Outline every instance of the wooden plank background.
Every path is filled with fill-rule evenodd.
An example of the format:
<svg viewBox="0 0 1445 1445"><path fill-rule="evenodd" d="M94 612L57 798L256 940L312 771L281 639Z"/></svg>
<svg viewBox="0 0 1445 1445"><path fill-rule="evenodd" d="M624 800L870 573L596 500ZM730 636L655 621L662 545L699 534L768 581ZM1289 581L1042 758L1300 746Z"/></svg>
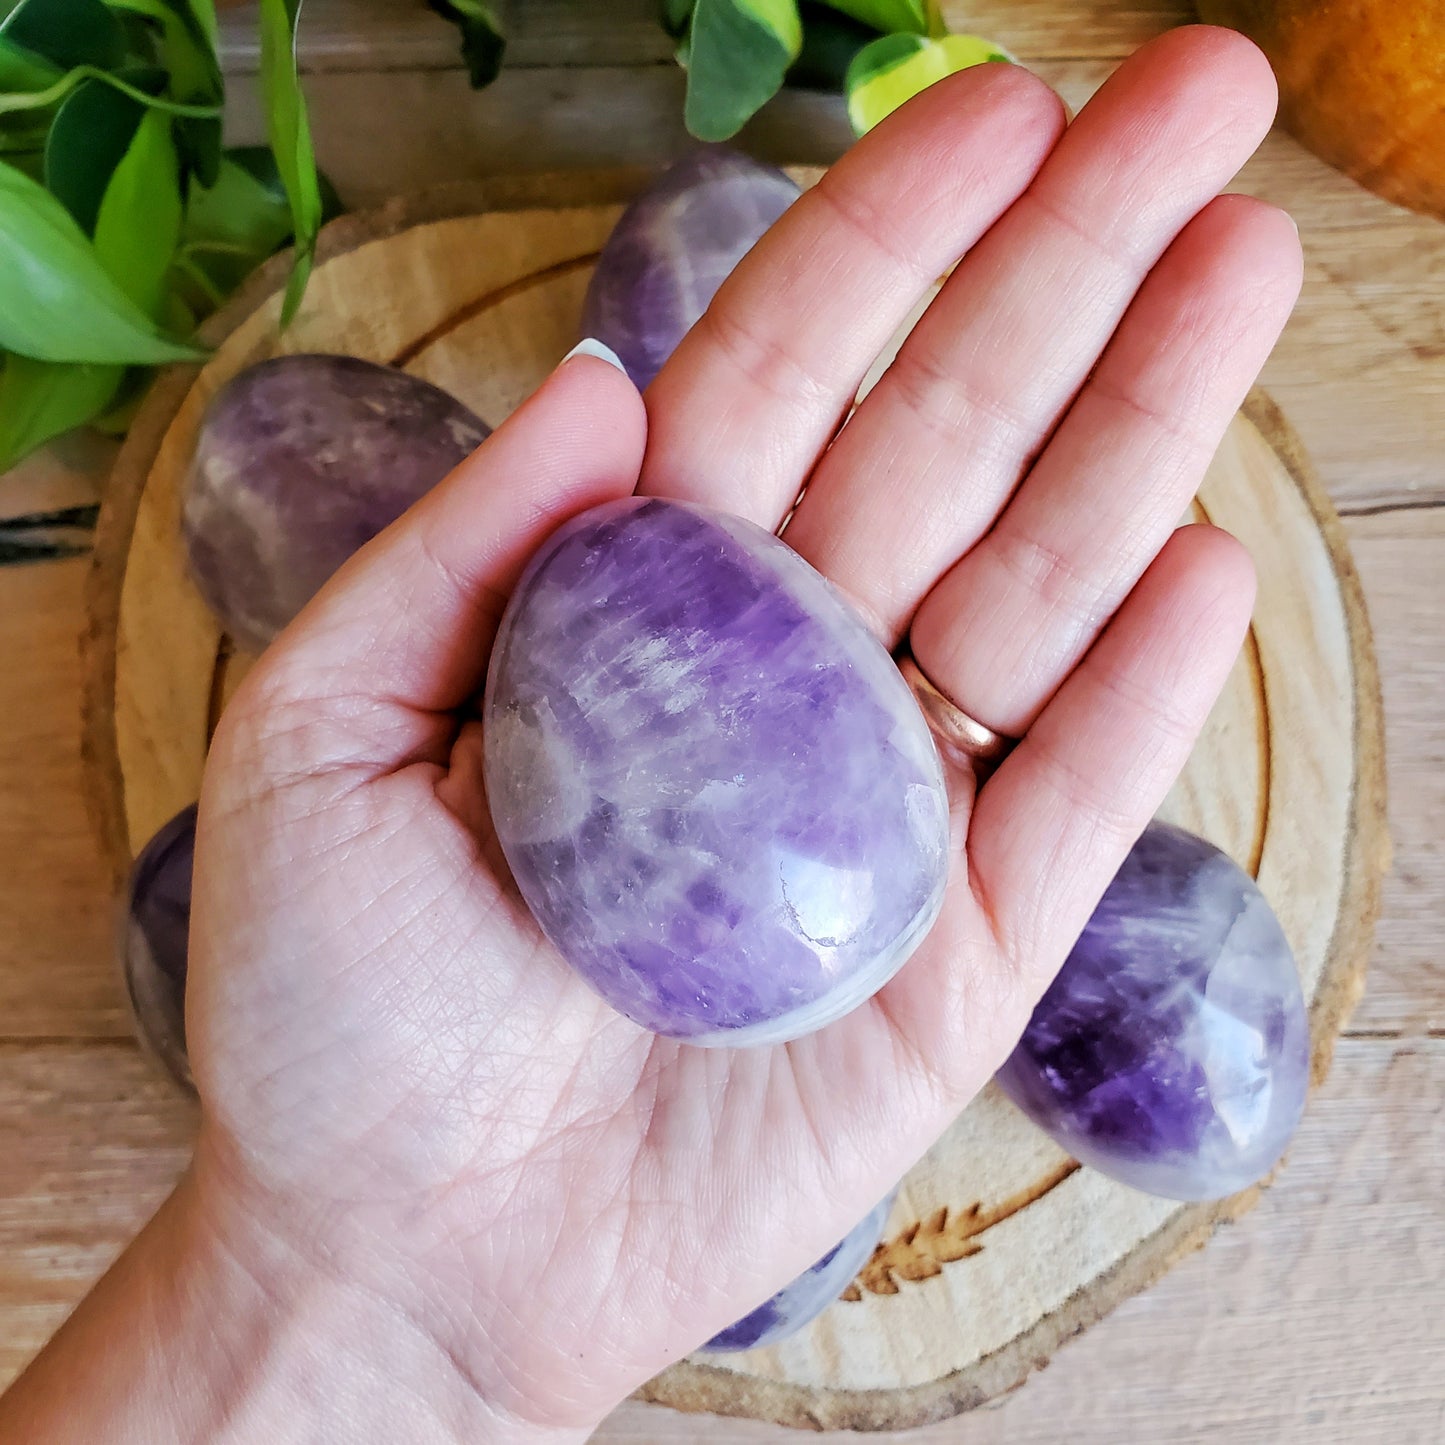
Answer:
<svg viewBox="0 0 1445 1445"><path fill-rule="evenodd" d="M1445 227L1377 201L1276 133L1241 175L1237 187L1291 208L1301 225L1307 264L1302 302L1263 379L1302 436L1345 519L1372 613L1384 682L1395 854L1369 987L1279 1182L1257 1211L1065 1350L1023 1390L977 1413L907 1437L979 1445L983 1442L1350 1441L1445 1441L1445 1199L1445 842ZM0 1382L19 1368L164 1194L184 1162L193 1113L136 1053L111 958L112 908L80 798L77 647L83 556L0 568ZM307 0L302 47L321 160L354 206L430 181L537 169L656 160L682 151L681 82L648 0L514 0L514 39L504 79L480 96L467 89L450 28L415 0ZM1180 0L980 0L947 6L955 26L996 37L1079 105L1133 46L1190 15ZM93 503L112 448L96 438L73 438L0 480L0 544L15 539L4 519ZM850 138L837 100L794 93L767 110L744 136L751 149L780 160L828 161ZM627 1404L603 1428L601 1440L747 1442L783 1439L778 1429ZM254 11L243 5L223 17L232 139L259 139ZM83 525L22 535L84 548Z"/></svg>

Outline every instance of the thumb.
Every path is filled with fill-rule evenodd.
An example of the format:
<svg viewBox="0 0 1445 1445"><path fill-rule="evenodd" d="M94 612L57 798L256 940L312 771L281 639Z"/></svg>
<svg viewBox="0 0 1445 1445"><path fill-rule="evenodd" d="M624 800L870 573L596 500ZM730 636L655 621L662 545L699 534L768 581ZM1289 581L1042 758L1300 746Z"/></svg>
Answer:
<svg viewBox="0 0 1445 1445"><path fill-rule="evenodd" d="M634 491L646 439L646 415L639 393L621 370L594 355L572 353L513 415L441 483L349 560L266 651L222 719L268 716L267 734L294 737L301 722L324 723L324 743L305 728L325 757L292 757L297 772L316 765L391 768L428 746L439 717L454 712L483 685L490 648L507 599L528 557L555 528L577 512Z"/></svg>

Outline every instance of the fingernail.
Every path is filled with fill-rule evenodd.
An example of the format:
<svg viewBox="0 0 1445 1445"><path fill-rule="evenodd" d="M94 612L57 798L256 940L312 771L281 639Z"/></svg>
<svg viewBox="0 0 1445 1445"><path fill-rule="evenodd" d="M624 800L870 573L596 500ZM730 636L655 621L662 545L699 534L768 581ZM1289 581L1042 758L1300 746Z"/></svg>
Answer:
<svg viewBox="0 0 1445 1445"><path fill-rule="evenodd" d="M613 350L597 339L589 337L582 340L566 354L559 365L564 364L576 357L584 355L594 357L606 362L625 373L625 368L620 358Z"/></svg>

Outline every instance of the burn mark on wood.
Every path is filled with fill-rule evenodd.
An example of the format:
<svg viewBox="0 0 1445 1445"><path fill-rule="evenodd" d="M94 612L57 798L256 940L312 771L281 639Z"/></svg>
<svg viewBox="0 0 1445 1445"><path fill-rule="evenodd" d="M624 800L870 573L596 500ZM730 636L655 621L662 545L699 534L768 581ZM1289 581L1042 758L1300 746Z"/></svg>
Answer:
<svg viewBox="0 0 1445 1445"><path fill-rule="evenodd" d="M98 513L98 504L85 504L55 510L32 512L0 521L0 566L64 559L85 555L90 551L93 531Z"/></svg>
<svg viewBox="0 0 1445 1445"><path fill-rule="evenodd" d="M433 328L410 342L388 360L387 364L399 368L405 367L460 327L511 298L546 282L595 265L600 255L597 250L557 262L492 290L466 303L450 313Z"/></svg>
<svg viewBox="0 0 1445 1445"><path fill-rule="evenodd" d="M893 1238L882 1241L853 1284L839 1298L859 1302L864 1290L875 1295L897 1295L901 1281L919 1282L939 1275L944 1265L970 1257L984 1249L978 1237L1048 1195L1082 1166L1070 1159L1033 1184L985 1210L980 1200L957 1212L945 1206L923 1220L915 1222Z"/></svg>

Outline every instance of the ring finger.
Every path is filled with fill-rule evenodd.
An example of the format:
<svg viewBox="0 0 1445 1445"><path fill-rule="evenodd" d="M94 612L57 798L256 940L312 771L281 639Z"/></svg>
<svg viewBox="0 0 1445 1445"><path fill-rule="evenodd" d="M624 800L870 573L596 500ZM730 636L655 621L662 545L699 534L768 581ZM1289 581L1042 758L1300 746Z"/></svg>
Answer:
<svg viewBox="0 0 1445 1445"><path fill-rule="evenodd" d="M986 726L1009 736L1021 735L1089 648L1169 537L1203 478L1215 449L1289 314L1300 283L1300 254L1294 226L1284 213L1244 196L1220 197L1188 226L1143 287L1101 362L1017 495L990 532L947 573L922 602L911 622L910 643L916 660L933 682Z"/></svg>

